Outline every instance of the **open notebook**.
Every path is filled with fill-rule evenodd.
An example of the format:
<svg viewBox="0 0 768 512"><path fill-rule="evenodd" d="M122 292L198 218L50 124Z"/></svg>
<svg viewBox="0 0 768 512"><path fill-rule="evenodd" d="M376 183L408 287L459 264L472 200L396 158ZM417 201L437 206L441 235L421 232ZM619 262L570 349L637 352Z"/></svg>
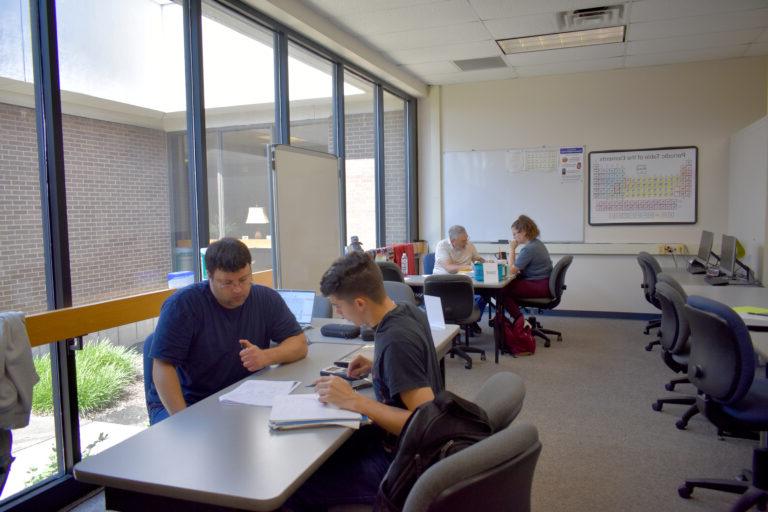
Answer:
<svg viewBox="0 0 768 512"><path fill-rule="evenodd" d="M273 404L269 420L270 428L278 430L283 430L324 426L341 426L358 429L363 418L361 414L345 410L329 404L320 403L316 394L299 394L283 396Z"/></svg>

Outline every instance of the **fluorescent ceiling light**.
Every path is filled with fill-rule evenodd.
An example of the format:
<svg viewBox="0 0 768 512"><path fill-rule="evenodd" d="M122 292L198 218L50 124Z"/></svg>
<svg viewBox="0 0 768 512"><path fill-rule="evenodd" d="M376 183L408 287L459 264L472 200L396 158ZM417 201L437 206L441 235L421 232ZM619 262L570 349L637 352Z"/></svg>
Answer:
<svg viewBox="0 0 768 512"><path fill-rule="evenodd" d="M497 43L505 54L511 54L535 51L567 48L603 44L624 42L626 26L618 26L595 29L577 31L497 40Z"/></svg>

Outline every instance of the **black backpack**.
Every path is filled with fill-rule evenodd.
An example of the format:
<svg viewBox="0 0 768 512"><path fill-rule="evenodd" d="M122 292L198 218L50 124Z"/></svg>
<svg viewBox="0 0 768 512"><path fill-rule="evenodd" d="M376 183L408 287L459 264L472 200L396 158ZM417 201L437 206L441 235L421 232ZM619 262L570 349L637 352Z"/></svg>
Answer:
<svg viewBox="0 0 768 512"><path fill-rule="evenodd" d="M397 445L397 453L379 488L374 510L381 512L401 511L408 495L415 482L429 467L443 459L491 435L493 431L485 411L477 405L461 398L448 391L441 391L434 400L423 404L416 409L405 424Z"/></svg>

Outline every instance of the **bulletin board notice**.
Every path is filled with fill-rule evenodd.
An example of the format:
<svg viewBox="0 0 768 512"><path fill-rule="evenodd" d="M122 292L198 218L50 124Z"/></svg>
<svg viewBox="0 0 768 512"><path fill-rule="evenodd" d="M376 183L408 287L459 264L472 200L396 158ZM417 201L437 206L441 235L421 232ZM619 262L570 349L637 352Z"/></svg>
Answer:
<svg viewBox="0 0 768 512"><path fill-rule="evenodd" d="M679 224L695 223L697 219L697 147L687 146L629 150L594 151L589 153L589 225L640 224Z"/></svg>

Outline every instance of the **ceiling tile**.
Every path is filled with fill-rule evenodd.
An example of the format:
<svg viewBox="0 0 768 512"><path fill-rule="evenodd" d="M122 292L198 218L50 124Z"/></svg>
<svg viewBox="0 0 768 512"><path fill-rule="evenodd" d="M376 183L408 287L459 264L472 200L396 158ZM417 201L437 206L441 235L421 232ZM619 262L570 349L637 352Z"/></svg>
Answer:
<svg viewBox="0 0 768 512"><path fill-rule="evenodd" d="M759 56L768 54L768 42L759 43L750 45L747 51L744 55L747 56Z"/></svg>
<svg viewBox="0 0 768 512"><path fill-rule="evenodd" d="M439 61L456 60L486 57L501 56L502 52L496 43L491 40L477 42L453 45L435 46L435 47L393 51L388 53L395 62L405 65Z"/></svg>
<svg viewBox="0 0 768 512"><path fill-rule="evenodd" d="M624 57L614 57L610 58L586 61L557 63L516 67L515 69L520 77L559 74L566 74L593 71L616 69L623 67L623 61Z"/></svg>
<svg viewBox="0 0 768 512"><path fill-rule="evenodd" d="M625 50L624 43L616 43L582 47L539 51L507 55L502 58L511 66L524 66L583 60L592 60L611 57L623 56Z"/></svg>
<svg viewBox="0 0 768 512"><path fill-rule="evenodd" d="M468 0L482 20L486 20L498 18L505 18L529 15L533 14L552 13L591 7L597 7L606 5L606 0ZM624 3L620 2L607 2L614 4Z"/></svg>
<svg viewBox="0 0 768 512"><path fill-rule="evenodd" d="M362 12L358 14L347 16L335 16L349 29L359 34L369 35L411 30L441 26L456 25L464 22L477 21L477 16L465 0L450 0L445 2L430 3L373 12Z"/></svg>
<svg viewBox="0 0 768 512"><path fill-rule="evenodd" d="M444 3L450 0L367 0L363 1L359 0L303 0L304 3L314 6L318 10L332 15L337 18L357 16L381 11L432 3Z"/></svg>
<svg viewBox="0 0 768 512"><path fill-rule="evenodd" d="M440 85L498 80L516 78L517 74L513 68L500 68L496 69L470 71L446 74L433 74L422 77L426 82L432 85Z"/></svg>
<svg viewBox="0 0 768 512"><path fill-rule="evenodd" d="M763 8L768 7L768 0L677 0L673 1L667 0L637 0L631 4L630 22L643 22L693 16Z"/></svg>
<svg viewBox="0 0 768 512"><path fill-rule="evenodd" d="M460 72L460 70L456 65L449 61L441 61L437 62L433 62L407 65L403 67L418 75L444 74Z"/></svg>
<svg viewBox="0 0 768 512"><path fill-rule="evenodd" d="M487 40L491 39L490 33L480 21L455 25L373 35L368 38L370 42L386 51L417 48L456 43Z"/></svg>
<svg viewBox="0 0 768 512"><path fill-rule="evenodd" d="M726 32L721 32L666 38L627 42L627 55L703 49L718 47L726 47L750 43L756 40L761 33L763 29L753 29L744 31Z"/></svg>
<svg viewBox="0 0 768 512"><path fill-rule="evenodd" d="M540 14L508 18L504 18L488 20L484 22L494 39L499 39L555 33L559 31L559 29L556 17L552 12L545 14Z"/></svg>
<svg viewBox="0 0 768 512"><path fill-rule="evenodd" d="M729 47L662 53L647 54L639 55L633 55L625 57L625 67L631 67L658 65L709 60L732 58L743 56L747 49L747 45Z"/></svg>
<svg viewBox="0 0 768 512"><path fill-rule="evenodd" d="M713 32L719 32L734 31L755 28L763 28L768 26L768 8L747 11L733 12L718 14L713 14L640 23L631 23L628 28L627 39L629 41L689 35Z"/></svg>

